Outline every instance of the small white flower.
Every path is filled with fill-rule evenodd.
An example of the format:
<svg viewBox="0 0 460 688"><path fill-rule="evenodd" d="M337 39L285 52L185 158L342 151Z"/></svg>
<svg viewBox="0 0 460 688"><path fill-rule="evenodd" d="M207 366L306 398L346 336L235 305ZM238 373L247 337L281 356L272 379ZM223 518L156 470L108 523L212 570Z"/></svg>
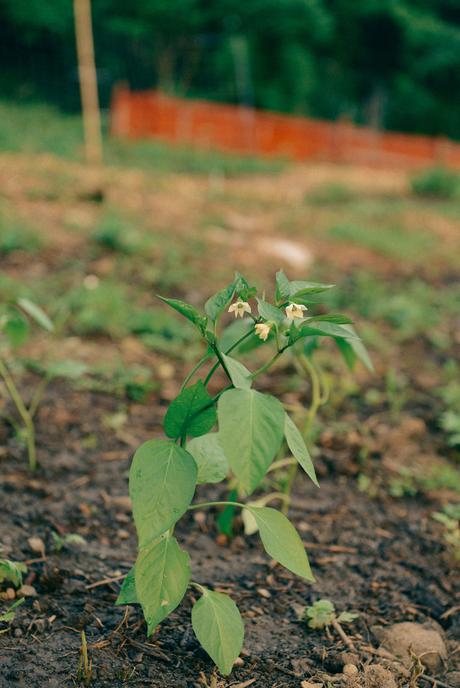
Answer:
<svg viewBox="0 0 460 688"><path fill-rule="evenodd" d="M260 323L255 325L255 331L258 336L261 340L266 341L269 335L272 326L266 323Z"/></svg>
<svg viewBox="0 0 460 688"><path fill-rule="evenodd" d="M227 312L234 313L235 317L244 317L244 313L251 313L251 307L248 302L239 300L230 305Z"/></svg>
<svg viewBox="0 0 460 688"><path fill-rule="evenodd" d="M305 318L304 313L307 309L306 305L300 304L290 303L285 309L287 318L292 320L296 318Z"/></svg>

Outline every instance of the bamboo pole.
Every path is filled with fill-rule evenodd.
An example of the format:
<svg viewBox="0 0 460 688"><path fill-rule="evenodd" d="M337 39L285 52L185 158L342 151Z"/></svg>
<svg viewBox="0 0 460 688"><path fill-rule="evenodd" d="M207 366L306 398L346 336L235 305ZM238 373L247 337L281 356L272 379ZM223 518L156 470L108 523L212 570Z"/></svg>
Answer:
<svg viewBox="0 0 460 688"><path fill-rule="evenodd" d="M101 124L97 84L97 76L95 62L90 0L74 0L74 11L80 88L83 117L86 159L88 163L96 165L102 163L102 147Z"/></svg>

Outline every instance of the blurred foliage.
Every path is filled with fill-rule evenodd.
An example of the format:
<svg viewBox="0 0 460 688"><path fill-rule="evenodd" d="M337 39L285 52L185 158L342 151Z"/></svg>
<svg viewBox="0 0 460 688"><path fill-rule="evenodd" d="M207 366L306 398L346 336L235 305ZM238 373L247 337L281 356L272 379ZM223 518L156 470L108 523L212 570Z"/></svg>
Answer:
<svg viewBox="0 0 460 688"><path fill-rule="evenodd" d="M433 168L422 172L413 177L411 181L411 186L412 190L415 195L432 199L448 199L455 198L460 192L460 176L451 170L442 168Z"/></svg>
<svg viewBox="0 0 460 688"><path fill-rule="evenodd" d="M393 129L460 136L460 35L460 7L457 0L309 0L222 0L218 4L199 0L134 0L128 4L119 0L99 0L93 3L95 38L102 105L108 105L112 84L123 81L136 88L157 86L168 92L232 102L243 101L258 107L330 118L345 117ZM46 98L68 107L79 107L71 3L60 0L3 0L0 6L0 20L2 25L1 82L4 92L13 96ZM30 60L21 59L25 52Z"/></svg>

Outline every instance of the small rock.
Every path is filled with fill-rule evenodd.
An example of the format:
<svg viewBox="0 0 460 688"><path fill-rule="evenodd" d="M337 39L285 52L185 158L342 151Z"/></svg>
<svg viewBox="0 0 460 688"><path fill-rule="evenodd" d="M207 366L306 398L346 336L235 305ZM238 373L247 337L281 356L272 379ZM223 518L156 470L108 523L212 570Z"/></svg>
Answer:
<svg viewBox="0 0 460 688"><path fill-rule="evenodd" d="M324 684L317 683L313 683L306 680L303 680L300 685L301 687L302 688L322 688L322 685Z"/></svg>
<svg viewBox="0 0 460 688"><path fill-rule="evenodd" d="M9 600L14 600L16 596L16 593L14 589L10 587L8 588L7 588L4 594L4 599Z"/></svg>
<svg viewBox="0 0 460 688"><path fill-rule="evenodd" d="M118 529L117 534L117 536L121 539L129 539L130 535L130 534L127 530L123 529Z"/></svg>
<svg viewBox="0 0 460 688"><path fill-rule="evenodd" d="M267 589L263 588L258 588L257 591L258 595L266 599L270 599L271 598L271 594Z"/></svg>
<svg viewBox="0 0 460 688"><path fill-rule="evenodd" d="M379 629L376 634L379 638L383 647L402 660L405 666L410 667L412 662L410 651L419 656L421 661L430 672L436 674L442 667L444 662L447 658L447 650L441 634L429 624L422 624L410 622L402 622L383 629Z"/></svg>
<svg viewBox="0 0 460 688"><path fill-rule="evenodd" d="M236 667L240 667L244 666L244 661L241 657L237 657L234 663L235 668Z"/></svg>
<svg viewBox="0 0 460 688"><path fill-rule="evenodd" d="M18 591L18 596L27 597L36 597L38 594L36 590L33 586L24 584Z"/></svg>
<svg viewBox="0 0 460 688"><path fill-rule="evenodd" d="M32 552L38 553L42 556L44 556L45 549L45 545L43 541L40 537L30 537L27 541L30 548Z"/></svg>
<svg viewBox="0 0 460 688"><path fill-rule="evenodd" d="M358 669L355 664L347 663L343 668L343 674L347 676L356 676L358 673Z"/></svg>
<svg viewBox="0 0 460 688"><path fill-rule="evenodd" d="M394 677L392 673L381 665L379 664L365 666L364 673L365 688L398 688Z"/></svg>
<svg viewBox="0 0 460 688"><path fill-rule="evenodd" d="M15 628L14 631L14 637L18 638L22 637L23 633L24 632L20 629L22 628Z"/></svg>

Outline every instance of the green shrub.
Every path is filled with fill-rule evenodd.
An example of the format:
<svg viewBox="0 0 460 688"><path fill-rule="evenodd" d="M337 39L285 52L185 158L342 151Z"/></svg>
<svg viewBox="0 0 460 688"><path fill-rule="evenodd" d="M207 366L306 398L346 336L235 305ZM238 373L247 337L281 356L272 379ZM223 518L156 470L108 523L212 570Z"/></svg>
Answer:
<svg viewBox="0 0 460 688"><path fill-rule="evenodd" d="M451 170L440 167L426 170L414 176L411 180L411 185L412 193L420 197L444 199L451 199L458 195L460 188L460 178L458 174Z"/></svg>

